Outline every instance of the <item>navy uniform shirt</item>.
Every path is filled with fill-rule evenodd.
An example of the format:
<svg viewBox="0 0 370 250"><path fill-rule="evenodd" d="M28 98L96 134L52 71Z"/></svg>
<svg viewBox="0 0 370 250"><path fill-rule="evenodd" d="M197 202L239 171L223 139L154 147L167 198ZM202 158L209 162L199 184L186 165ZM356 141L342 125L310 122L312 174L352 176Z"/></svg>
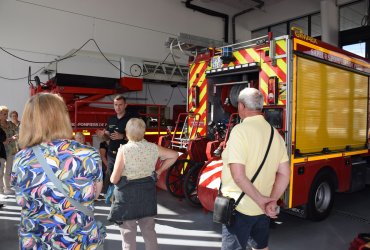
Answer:
<svg viewBox="0 0 370 250"><path fill-rule="evenodd" d="M124 135L124 139L118 140L110 140L110 142L108 146L108 151L112 153L116 154L117 151L121 144L126 144L128 140L127 139L125 134L125 130L127 122L132 118L137 117L132 114L128 113L125 113L125 114L122 118L118 119L116 115L109 118L107 124L106 130L110 132L110 134L114 132L116 132L120 133Z"/></svg>

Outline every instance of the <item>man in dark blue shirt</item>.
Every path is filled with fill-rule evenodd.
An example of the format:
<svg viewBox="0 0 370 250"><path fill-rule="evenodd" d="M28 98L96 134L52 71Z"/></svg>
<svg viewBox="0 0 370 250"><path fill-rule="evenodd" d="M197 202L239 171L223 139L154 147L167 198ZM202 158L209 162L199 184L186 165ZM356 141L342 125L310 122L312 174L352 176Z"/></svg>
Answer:
<svg viewBox="0 0 370 250"><path fill-rule="evenodd" d="M108 160L107 178L109 179L111 173L112 173L117 152L121 144L127 144L127 139L125 133L126 124L130 118L136 117L126 111L127 104L124 96L119 95L114 98L114 109L116 114L108 119L107 123L107 127L103 130L97 130L96 133L98 136L104 140L110 139L110 142L108 146L107 158ZM107 202L110 198L110 192L112 188L108 188L106 200Z"/></svg>

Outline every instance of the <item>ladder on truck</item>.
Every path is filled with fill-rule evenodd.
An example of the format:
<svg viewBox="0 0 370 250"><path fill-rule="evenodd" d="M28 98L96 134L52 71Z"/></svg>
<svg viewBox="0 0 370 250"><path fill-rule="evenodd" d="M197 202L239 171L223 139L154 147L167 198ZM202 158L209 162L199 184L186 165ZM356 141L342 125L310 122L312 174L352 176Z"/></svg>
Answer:
<svg viewBox="0 0 370 250"><path fill-rule="evenodd" d="M180 113L177 119L175 128L172 136L171 143L171 148L174 149L178 149L179 151L188 150L189 144L190 142L198 137L198 129L200 120L200 116L199 114L191 113ZM180 126L182 126L180 132Z"/></svg>

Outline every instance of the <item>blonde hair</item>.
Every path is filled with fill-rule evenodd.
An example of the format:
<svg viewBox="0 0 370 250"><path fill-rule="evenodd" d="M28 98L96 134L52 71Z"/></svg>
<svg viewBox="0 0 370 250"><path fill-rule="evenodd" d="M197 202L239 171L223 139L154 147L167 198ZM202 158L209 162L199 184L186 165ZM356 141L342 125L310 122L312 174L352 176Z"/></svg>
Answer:
<svg viewBox="0 0 370 250"><path fill-rule="evenodd" d="M132 141L141 141L144 137L146 127L145 123L142 119L136 118L132 118L127 122L125 130L127 138Z"/></svg>
<svg viewBox="0 0 370 250"><path fill-rule="evenodd" d="M67 107L62 98L58 94L44 93L40 93L31 97L27 102L24 109L20 127L19 141L19 145L21 148L30 147L45 142L49 142L56 139L72 139L72 129Z"/></svg>
<svg viewBox="0 0 370 250"><path fill-rule="evenodd" d="M7 106L0 106L0 112L3 111L9 112L9 110Z"/></svg>

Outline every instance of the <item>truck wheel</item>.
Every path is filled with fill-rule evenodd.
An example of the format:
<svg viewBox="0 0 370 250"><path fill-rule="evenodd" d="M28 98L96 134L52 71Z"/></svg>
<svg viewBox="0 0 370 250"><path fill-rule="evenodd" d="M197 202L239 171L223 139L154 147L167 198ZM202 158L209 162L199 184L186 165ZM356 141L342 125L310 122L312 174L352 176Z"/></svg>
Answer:
<svg viewBox="0 0 370 250"><path fill-rule="evenodd" d="M184 181L184 194L186 199L189 203L191 205L196 207L200 207L201 205L200 201L199 200L197 191L198 179L199 172L202 167L202 164L196 164L192 166L191 167L187 173L186 173Z"/></svg>
<svg viewBox="0 0 370 250"><path fill-rule="evenodd" d="M185 175L187 172L188 168L190 168L190 161L186 159L181 159L183 160L177 160L168 170L166 177L166 186L169 193L175 197L179 198L183 198L184 196L184 191L183 186Z"/></svg>
<svg viewBox="0 0 370 250"><path fill-rule="evenodd" d="M332 178L326 173L319 173L315 178L312 184L309 195L309 200L307 206L307 215L308 219L315 221L320 221L326 218L330 213L333 205L334 197L334 184Z"/></svg>

